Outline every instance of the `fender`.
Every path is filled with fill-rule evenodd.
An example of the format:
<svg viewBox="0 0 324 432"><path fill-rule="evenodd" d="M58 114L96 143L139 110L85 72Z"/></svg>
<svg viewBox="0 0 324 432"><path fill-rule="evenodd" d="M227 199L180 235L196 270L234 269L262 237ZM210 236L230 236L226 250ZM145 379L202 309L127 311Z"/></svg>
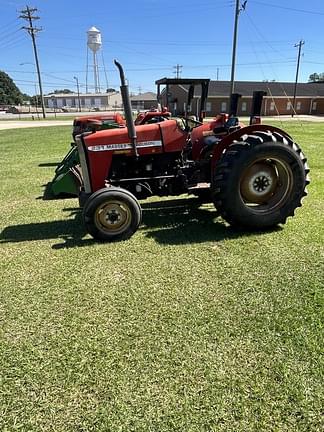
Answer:
<svg viewBox="0 0 324 432"><path fill-rule="evenodd" d="M221 140L215 147L212 154L211 166L213 170L216 164L220 158L223 152L235 141L239 141L243 135L250 135L256 132L262 131L265 132L269 131L270 132L277 132L288 139L293 141L292 137L286 132L279 128L273 126L267 125L258 124L256 125L252 125L244 127L228 135Z"/></svg>

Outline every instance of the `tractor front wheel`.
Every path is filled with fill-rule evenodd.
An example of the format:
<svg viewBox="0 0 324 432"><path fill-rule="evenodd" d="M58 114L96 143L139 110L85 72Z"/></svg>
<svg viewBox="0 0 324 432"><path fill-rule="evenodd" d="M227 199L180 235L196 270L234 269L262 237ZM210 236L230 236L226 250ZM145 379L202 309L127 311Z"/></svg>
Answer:
<svg viewBox="0 0 324 432"><path fill-rule="evenodd" d="M232 144L221 157L215 168L212 189L214 204L224 219L232 225L258 229L264 229L280 224L284 224L288 216L293 216L296 208L301 206L301 198L306 195L306 186L309 182L307 175L309 171L305 157L298 146L290 140L277 132L257 132L252 135L245 136L243 140Z"/></svg>
<svg viewBox="0 0 324 432"><path fill-rule="evenodd" d="M86 202L83 212L83 218L87 230L96 240L105 241L112 241L125 240L131 237L139 227L141 220L142 214L140 205L134 195L125 189L112 187L101 189L91 195Z"/></svg>

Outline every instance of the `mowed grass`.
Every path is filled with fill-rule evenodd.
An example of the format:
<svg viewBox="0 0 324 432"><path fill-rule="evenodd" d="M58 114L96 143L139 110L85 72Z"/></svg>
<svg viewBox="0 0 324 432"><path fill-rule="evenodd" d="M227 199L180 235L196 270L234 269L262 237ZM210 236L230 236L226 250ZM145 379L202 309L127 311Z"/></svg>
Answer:
<svg viewBox="0 0 324 432"><path fill-rule="evenodd" d="M143 226L129 241L110 244L99 244L86 235L76 200L47 201L42 199L44 185L52 178L56 162L63 158L69 147L71 127L0 131L1 193L0 353L0 431L186 431L190 432L215 431L322 431L324 427L323 414L323 346L324 270L323 266L324 160L324 123L284 124L284 128L294 136L309 158L312 182L303 206L286 225L271 232L250 234L234 231L218 217L212 205L197 206L194 199L151 200L143 204Z"/></svg>

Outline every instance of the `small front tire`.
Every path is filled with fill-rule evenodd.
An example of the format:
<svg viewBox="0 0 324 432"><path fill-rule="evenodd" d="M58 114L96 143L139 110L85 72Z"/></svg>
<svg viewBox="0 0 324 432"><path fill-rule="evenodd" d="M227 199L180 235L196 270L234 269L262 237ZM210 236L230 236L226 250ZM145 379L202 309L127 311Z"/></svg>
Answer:
<svg viewBox="0 0 324 432"><path fill-rule="evenodd" d="M142 213L140 205L135 196L125 189L112 187L98 190L89 197L85 205L83 212L83 218L85 226L89 234L97 240L104 241L116 241L125 240L131 237L136 231L141 223Z"/></svg>

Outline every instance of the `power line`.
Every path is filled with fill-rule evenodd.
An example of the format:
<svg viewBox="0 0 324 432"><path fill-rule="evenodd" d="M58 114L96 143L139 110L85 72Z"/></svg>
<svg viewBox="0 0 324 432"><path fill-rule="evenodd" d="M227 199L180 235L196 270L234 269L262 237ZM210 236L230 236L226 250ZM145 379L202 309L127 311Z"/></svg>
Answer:
<svg viewBox="0 0 324 432"><path fill-rule="evenodd" d="M11 40L0 46L1 49L7 49L5 50L11 49L22 44L20 43L22 42L26 39L25 38L22 34L19 35Z"/></svg>
<svg viewBox="0 0 324 432"><path fill-rule="evenodd" d="M11 31L9 33L3 32L5 33L0 33L1 40L4 40L8 38L11 40L12 36L13 35L19 32L20 34L20 28L15 29L17 30Z"/></svg>
<svg viewBox="0 0 324 432"><path fill-rule="evenodd" d="M10 27L12 27L15 23L19 22L18 18L16 18L14 19L5 25L2 25L1 28L0 35L2 35L2 34L7 32Z"/></svg>
<svg viewBox="0 0 324 432"><path fill-rule="evenodd" d="M32 39L35 60L38 77L38 79L41 101L43 118L46 118L45 107L42 86L41 77L37 49L36 45L35 34L42 30L41 28L37 28L33 26L33 21L39 19L39 17L34 15L35 12L37 12L37 8L29 8L27 5L25 10L20 11L21 15L18 17L26 20L30 25L26 27L21 27L28 32Z"/></svg>
<svg viewBox="0 0 324 432"><path fill-rule="evenodd" d="M295 8L284 6L272 4L260 1L254 0L252 0L253 2L254 3L269 7L277 8L291 11L309 14L318 15L324 15L324 12L320 12L302 9Z"/></svg>

